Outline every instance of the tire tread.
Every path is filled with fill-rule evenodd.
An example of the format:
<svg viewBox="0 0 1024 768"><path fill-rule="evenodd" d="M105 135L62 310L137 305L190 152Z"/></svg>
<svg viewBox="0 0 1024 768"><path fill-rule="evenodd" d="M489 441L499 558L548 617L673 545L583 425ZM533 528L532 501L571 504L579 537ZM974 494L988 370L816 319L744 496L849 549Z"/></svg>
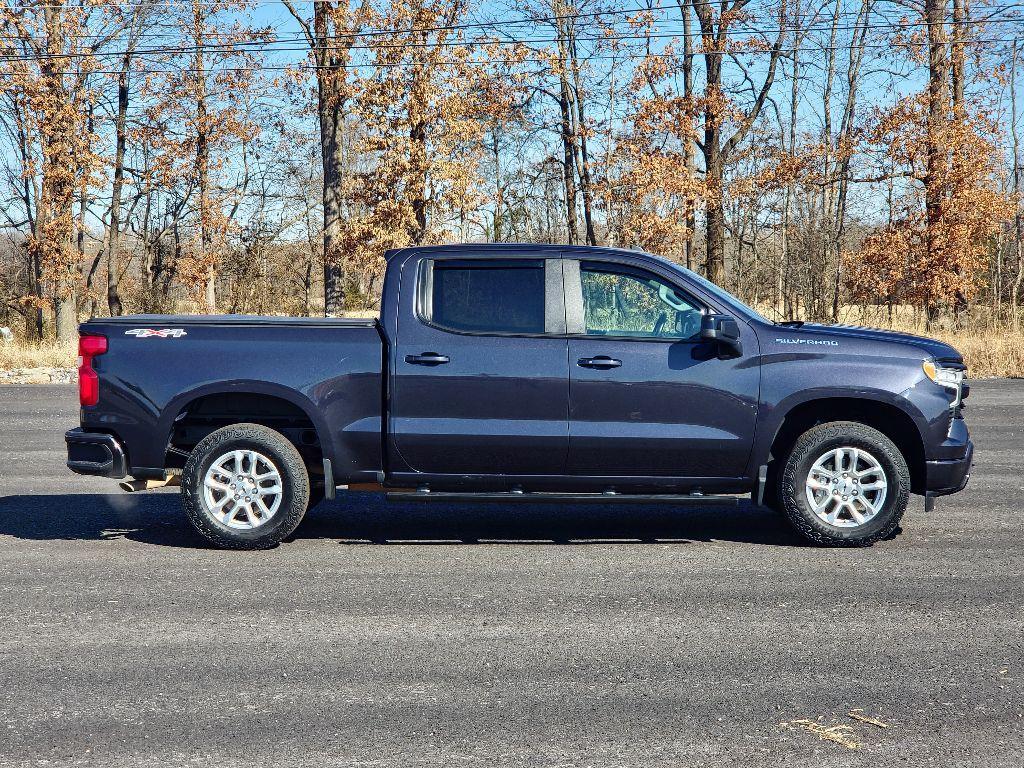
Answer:
<svg viewBox="0 0 1024 768"><path fill-rule="evenodd" d="M201 535L216 546L223 549L248 550L272 548L292 533L301 521L306 511L310 493L310 483L308 473L302 458L295 446L280 433L266 426L253 423L239 423L216 430L199 442L190 454L183 471L181 484L182 504L192 524ZM281 504L288 502L286 509L280 509L261 534L251 535L226 529L210 519L202 499L204 465L211 456L220 454L228 443L245 442L263 451L270 451L284 465L280 467L283 481L291 486Z"/></svg>
<svg viewBox="0 0 1024 768"><path fill-rule="evenodd" d="M797 532L815 545L837 547L865 547L892 536L898 527L909 502L910 488L909 472L905 459L895 444L880 431L859 422L836 421L816 425L801 435L795 442L783 464L777 489L779 506ZM896 478L890 478L889 496L879 515L884 516L884 524L865 533L856 528L840 529L829 526L803 507L804 480L801 469L810 454L823 452L825 445L838 441L862 445L874 452L881 453L894 467Z"/></svg>

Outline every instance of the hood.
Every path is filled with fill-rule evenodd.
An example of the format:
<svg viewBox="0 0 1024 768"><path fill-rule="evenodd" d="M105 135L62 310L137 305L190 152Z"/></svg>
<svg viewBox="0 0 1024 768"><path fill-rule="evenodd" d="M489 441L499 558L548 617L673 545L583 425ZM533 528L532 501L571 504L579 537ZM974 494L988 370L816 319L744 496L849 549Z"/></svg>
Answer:
<svg viewBox="0 0 1024 768"><path fill-rule="evenodd" d="M934 339L901 332L846 325L831 325L811 323L806 323L800 326L775 326L779 330L800 334L804 333L808 334L844 338L854 338L863 340L905 344L918 347L923 353L940 361L962 363L962 356L954 347Z"/></svg>

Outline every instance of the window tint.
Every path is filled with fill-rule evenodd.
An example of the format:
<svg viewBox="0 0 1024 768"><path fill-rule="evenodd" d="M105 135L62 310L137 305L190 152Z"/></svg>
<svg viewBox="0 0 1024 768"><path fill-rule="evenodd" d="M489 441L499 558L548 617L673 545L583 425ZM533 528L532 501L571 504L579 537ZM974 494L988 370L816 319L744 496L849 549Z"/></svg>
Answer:
<svg viewBox="0 0 1024 768"><path fill-rule="evenodd" d="M433 322L448 329L473 332L528 333L544 333L545 292L544 283L545 273L543 260L503 261L448 261L434 261L431 295L431 318Z"/></svg>
<svg viewBox="0 0 1024 768"><path fill-rule="evenodd" d="M586 333L592 335L687 339L699 334L702 311L693 301L662 280L646 273L623 273L582 264L581 275Z"/></svg>

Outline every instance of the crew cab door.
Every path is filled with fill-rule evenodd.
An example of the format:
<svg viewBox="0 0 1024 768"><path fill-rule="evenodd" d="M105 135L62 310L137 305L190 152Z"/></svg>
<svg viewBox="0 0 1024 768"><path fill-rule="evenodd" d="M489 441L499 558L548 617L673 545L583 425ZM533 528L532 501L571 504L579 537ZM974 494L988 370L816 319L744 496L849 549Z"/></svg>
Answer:
<svg viewBox="0 0 1024 768"><path fill-rule="evenodd" d="M397 339L394 355L389 425L397 462L417 472L435 475L516 475L564 473L568 448L568 369L561 266L558 258L491 256L475 251L464 257L457 252L410 259L403 265Z"/></svg>
<svg viewBox="0 0 1024 768"><path fill-rule="evenodd" d="M564 261L570 371L570 430L569 473L617 477L668 476L686 478L732 478L744 476L752 445L759 388L759 368L756 336L741 320L743 355L720 360L714 343L699 339L701 315L720 309L671 276L628 261Z"/></svg>

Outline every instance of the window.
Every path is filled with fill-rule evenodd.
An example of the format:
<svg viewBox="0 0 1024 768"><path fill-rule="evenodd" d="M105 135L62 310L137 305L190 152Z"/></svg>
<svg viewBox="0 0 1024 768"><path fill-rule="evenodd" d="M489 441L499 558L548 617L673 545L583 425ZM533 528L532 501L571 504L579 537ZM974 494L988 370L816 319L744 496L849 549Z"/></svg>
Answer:
<svg viewBox="0 0 1024 768"><path fill-rule="evenodd" d="M607 267L590 266L583 264L581 268L585 328L587 335L677 339L687 339L699 335L702 312L696 303L659 278L643 272L615 271Z"/></svg>
<svg viewBox="0 0 1024 768"><path fill-rule="evenodd" d="M425 292L428 302L427 315L433 323L451 330L482 333L543 333L545 329L545 272L543 260L437 260L433 262L432 277Z"/></svg>

